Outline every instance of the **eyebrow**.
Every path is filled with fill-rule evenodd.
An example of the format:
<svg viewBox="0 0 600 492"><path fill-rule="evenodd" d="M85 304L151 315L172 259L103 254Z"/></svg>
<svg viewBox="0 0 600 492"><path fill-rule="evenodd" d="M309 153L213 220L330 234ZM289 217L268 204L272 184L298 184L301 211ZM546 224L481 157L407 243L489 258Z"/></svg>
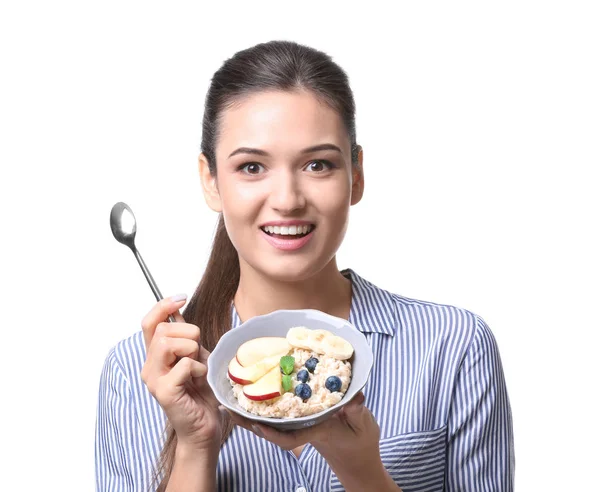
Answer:
<svg viewBox="0 0 600 492"><path fill-rule="evenodd" d="M240 147L231 153L228 157L228 159L236 155L241 154L247 154L258 155L266 157L270 157L269 153L263 150L254 148L244 147ZM325 150L333 150L342 153L341 149L337 146L333 144L329 143L325 143L309 147L302 150L301 153L305 154Z"/></svg>

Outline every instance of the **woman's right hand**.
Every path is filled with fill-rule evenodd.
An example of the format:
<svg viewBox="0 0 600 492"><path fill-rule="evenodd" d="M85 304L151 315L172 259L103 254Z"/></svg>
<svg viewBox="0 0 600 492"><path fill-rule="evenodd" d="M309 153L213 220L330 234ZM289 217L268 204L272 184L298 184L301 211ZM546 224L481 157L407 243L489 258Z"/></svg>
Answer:
<svg viewBox="0 0 600 492"><path fill-rule="evenodd" d="M199 345L200 329L196 326L185 322L178 310L185 304L185 299L177 302L170 298L165 298L157 303L142 321L142 326L147 353L146 360L141 372L141 377L151 393L162 407L178 438L178 445L194 451L218 451L220 443L222 424L222 417L218 408L219 404L206 380L208 351ZM171 323L167 322L169 314L173 314L177 322Z"/></svg>

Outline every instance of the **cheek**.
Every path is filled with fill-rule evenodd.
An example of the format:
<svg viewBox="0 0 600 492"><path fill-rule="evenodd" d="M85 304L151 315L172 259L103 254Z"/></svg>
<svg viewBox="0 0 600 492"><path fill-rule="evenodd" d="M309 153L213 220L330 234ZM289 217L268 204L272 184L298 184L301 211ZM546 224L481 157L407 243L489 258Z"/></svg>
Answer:
<svg viewBox="0 0 600 492"><path fill-rule="evenodd" d="M321 189L315 190L313 202L322 214L333 219L343 219L348 213L351 197L351 189L348 183L344 181L338 183L334 186L330 186L325 189Z"/></svg>
<svg viewBox="0 0 600 492"><path fill-rule="evenodd" d="M264 186L257 185L257 183L241 183L237 182L234 186L230 183L224 183L220 189L220 193L224 214L228 214L238 216L242 216L251 215L260 205L265 194Z"/></svg>

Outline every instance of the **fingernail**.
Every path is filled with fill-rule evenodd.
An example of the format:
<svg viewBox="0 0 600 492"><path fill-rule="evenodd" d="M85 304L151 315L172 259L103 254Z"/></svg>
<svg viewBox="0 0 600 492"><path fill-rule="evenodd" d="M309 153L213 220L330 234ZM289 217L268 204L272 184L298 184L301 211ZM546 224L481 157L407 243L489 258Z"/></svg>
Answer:
<svg viewBox="0 0 600 492"><path fill-rule="evenodd" d="M187 299L187 295L185 294L178 294L176 295L171 297L170 300L175 303L183 301Z"/></svg>
<svg viewBox="0 0 600 492"><path fill-rule="evenodd" d="M255 433L260 437L263 438L264 436L264 435L261 429L256 425L252 425L252 428Z"/></svg>

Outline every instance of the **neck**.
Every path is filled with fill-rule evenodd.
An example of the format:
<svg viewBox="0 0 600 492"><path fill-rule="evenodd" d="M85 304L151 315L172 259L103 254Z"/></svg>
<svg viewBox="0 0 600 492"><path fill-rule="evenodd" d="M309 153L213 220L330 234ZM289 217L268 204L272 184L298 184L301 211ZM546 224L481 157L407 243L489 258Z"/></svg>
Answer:
<svg viewBox="0 0 600 492"><path fill-rule="evenodd" d="M240 261L240 282L234 298L235 308L242 323L252 317L265 314L281 309L315 309L345 319L349 318L352 294L352 287L351 282L339 272L335 257L325 268L315 275L304 280L291 282L279 280L267 277Z"/></svg>

